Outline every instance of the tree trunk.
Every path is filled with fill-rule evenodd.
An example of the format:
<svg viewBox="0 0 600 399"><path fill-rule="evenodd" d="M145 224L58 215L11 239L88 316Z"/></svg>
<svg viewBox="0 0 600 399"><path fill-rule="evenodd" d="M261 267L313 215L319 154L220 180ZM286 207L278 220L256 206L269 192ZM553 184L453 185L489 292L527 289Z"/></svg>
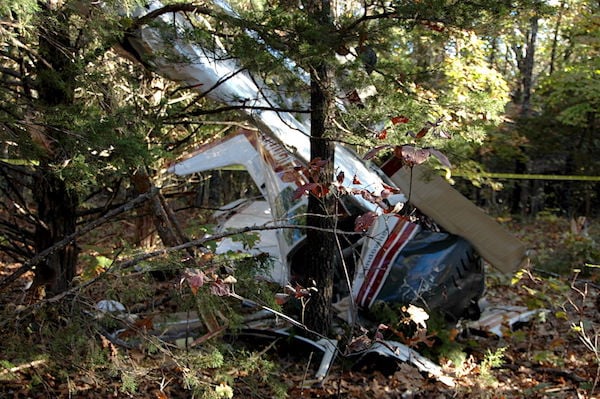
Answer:
<svg viewBox="0 0 600 399"><path fill-rule="evenodd" d="M35 176L35 190L33 194L37 207L37 215L39 222L36 227L34 238L35 248L38 253L48 248L65 237L75 232L76 228L76 211L78 204L78 197L66 187L65 182L58 178L47 165L40 165ZM74 242L54 252L35 268L34 286L40 286L45 285L48 291L56 293L66 290L75 275L78 255L77 244Z"/></svg>
<svg viewBox="0 0 600 399"><path fill-rule="evenodd" d="M312 229L307 231L306 243L307 247L307 258L305 276L315 282L318 292L312 296L308 304L305 319L307 326L311 329L322 334L327 334L331 324L331 307L333 291L333 277L336 265L337 253L335 238L333 233L335 213L335 198L331 195L320 198L310 194L308 202L308 210L307 225L319 229ZM331 101L328 94L328 85L329 79L327 66L323 63L315 67L311 81L311 159L320 158L328 161L323 170L321 176L323 184L328 184L333 181L334 147L332 142L326 138L327 122Z"/></svg>
<svg viewBox="0 0 600 399"><path fill-rule="evenodd" d="M76 211L79 203L77 195L68 187L66 182L53 170L52 164L59 164L68 158L68 154L61 154L52 147L52 141L60 141L58 137L51 139L50 129L37 128L31 133L38 135L46 145L42 146L46 159L41 162L36 171L35 182L32 194L37 206L38 220L34 235L35 252L40 253L76 230ZM50 9L46 11L56 17L57 25L41 27L39 34L39 53L42 58L37 65L37 89L41 105L48 113L55 112L55 107L66 106L73 104L76 76L76 64L72 59L72 50L70 41L68 17L63 11ZM75 275L78 255L76 243L72 243L48 256L35 270L34 286L45 285L50 292L60 292L66 290ZM62 134L62 129L52 129L53 134Z"/></svg>
<svg viewBox="0 0 600 399"><path fill-rule="evenodd" d="M155 196L153 196L148 206L143 209L144 213L148 211L159 236L162 242L165 246L176 246L189 241L182 231L176 218L168 206L162 194L159 193ZM143 194L150 191L153 187L152 181L145 168L139 168L132 176L132 182L135 189L138 194ZM190 259L194 257L194 253L192 249L187 249Z"/></svg>
<svg viewBox="0 0 600 399"><path fill-rule="evenodd" d="M536 43L537 39L538 25L539 20L537 16L535 16L530 19L530 29L525 56L522 63L519 67L521 73L523 89L522 110L523 116L528 116L530 111L531 93L533 81L533 74L535 51Z"/></svg>
<svg viewBox="0 0 600 399"><path fill-rule="evenodd" d="M154 245L155 231L155 219L153 216L153 205L151 202L147 202L136 210L136 217L134 243L138 246L144 248L149 248ZM137 195L149 192L152 188L152 184L147 173L137 170L132 174L131 179L132 185Z"/></svg>
<svg viewBox="0 0 600 399"><path fill-rule="evenodd" d="M539 18L535 16L530 19L529 31L526 37L526 45L525 52L519 51L520 47L514 47L517 64L521 77L521 95L518 100L521 106L519 116L525 118L530 115L531 101L531 94L533 82L533 74L534 60ZM529 185L529 181L520 181L516 180L512 195L512 203L511 212L515 214L519 212L523 214L527 212L527 208L526 199L528 195ZM527 166L524 160L518 157L515 161L515 173L520 174L527 172Z"/></svg>
<svg viewBox="0 0 600 399"><path fill-rule="evenodd" d="M558 43L558 39L560 31L562 18L566 5L566 1L562 1L554 29L552 44L551 49L551 53L549 69L549 75L553 74L555 67L556 59L556 55Z"/></svg>
<svg viewBox="0 0 600 399"><path fill-rule="evenodd" d="M318 291L312 295L306 309L305 322L308 328L321 334L328 334L331 324L331 308L333 292L333 278L337 261L337 248L333 231L335 220L335 198L331 195L319 198L310 194L308 202L308 210L307 225L318 228L307 230L306 247L307 259L305 267L305 277L313 280ZM320 183L328 185L333 181L334 157L334 145L326 136L333 101L330 95L330 85L331 81L328 67L323 57L310 67L311 83L311 159L320 158L328 161L322 171ZM331 25L331 8L328 0L310 0L306 2L308 12L320 25Z"/></svg>
<svg viewBox="0 0 600 399"><path fill-rule="evenodd" d="M308 230L306 243L308 256L305 273L308 278L314 280L318 292L312 296L307 308L305 320L309 328L321 334L327 334L331 325L331 308L333 292L333 278L335 270L337 254L334 236L332 232L334 225L334 196L327 196L320 198L310 195L308 203L308 210L307 225L319 228L314 230ZM328 184L333 181L334 150L333 143L327 139L326 134L331 102L329 95L329 73L327 65L323 62L313 67L311 74L311 159L320 158L328 161L323 170L321 183Z"/></svg>

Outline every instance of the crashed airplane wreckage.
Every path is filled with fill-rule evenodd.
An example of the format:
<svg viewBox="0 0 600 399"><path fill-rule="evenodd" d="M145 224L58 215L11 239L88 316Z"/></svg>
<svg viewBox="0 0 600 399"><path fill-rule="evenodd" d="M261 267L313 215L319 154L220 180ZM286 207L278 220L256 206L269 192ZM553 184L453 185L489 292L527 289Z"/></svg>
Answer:
<svg viewBox="0 0 600 399"><path fill-rule="evenodd" d="M383 212L379 206L358 195L345 195L339 198L345 214L340 224L349 232L353 229L355 219L366 212L376 212L377 218L360 239L346 240L344 251L354 266L354 278L350 293L354 302L364 309L368 309L378 302L414 303L442 313L454 319L470 315L484 291L484 273L480 256L502 272L509 272L519 267L525 259L525 247L515 238L438 176L432 175L422 166L415 166L411 171L401 165L400 160L392 158L381 169L362 160L351 150L340 144L335 145L335 170L345 172L343 185L379 194L388 185L410 195L410 203L444 230L433 231L396 214ZM237 201L224 207L217 215L223 228L244 227L255 225L301 223L306 209L306 197L296 198L293 193L307 181L300 173L295 181L282 178L285 172L308 163L310 154L309 124L288 112L277 111L287 100L243 68L219 46L209 49L188 41L185 32L191 28L190 22L181 13L160 14L153 23L139 28L126 39L129 51L160 75L197 90L213 100L242 108L257 130L242 130L205 146L169 169L174 174L185 175L238 165L242 165L252 177L265 200ZM300 272L304 236L301 229L259 230L260 240L254 251L269 253L274 260L273 270L265 277L282 285L289 283L293 272ZM224 239L219 246L221 251L236 249L236 243ZM159 9L162 5L155 0L141 14ZM405 196L398 195L391 199L395 202L406 202ZM233 13L225 3L217 2L227 13ZM165 26L171 32L166 40L164 34ZM353 184L353 175L360 184Z"/></svg>

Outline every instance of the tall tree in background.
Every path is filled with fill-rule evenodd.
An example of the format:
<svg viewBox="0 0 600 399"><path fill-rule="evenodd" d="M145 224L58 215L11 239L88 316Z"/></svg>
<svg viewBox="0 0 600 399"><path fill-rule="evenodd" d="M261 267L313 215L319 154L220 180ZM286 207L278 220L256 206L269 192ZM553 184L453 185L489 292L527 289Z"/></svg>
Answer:
<svg viewBox="0 0 600 399"><path fill-rule="evenodd" d="M554 157L560 160L565 174L599 175L600 163L597 156L599 144L596 138L599 126L600 100L600 31L595 22L600 14L600 4L592 2L573 1L562 3L557 15L550 48L550 67L547 74L542 75L537 91L538 95L537 102L540 112L537 122L544 121L544 137L534 136L536 147L544 148L543 143L554 146ZM575 214L591 215L593 211L593 201L598 199L597 189L592 182L578 185L568 182L562 186L562 199L567 213L571 216ZM563 38L558 41L555 36Z"/></svg>
<svg viewBox="0 0 600 399"><path fill-rule="evenodd" d="M496 44L496 63L512 87L513 100L507 108L507 119L501 128L492 134L487 159L487 165L500 171L512 169L521 172L576 175L581 174L595 175L595 158L585 155L597 148L595 142L589 140L587 132L597 129L597 121L588 118L588 112L597 113L596 97L597 75L591 72L597 68L594 64L598 50L598 29L594 29L590 21L598 15L598 4L582 1L566 1L549 3L538 2L530 12L520 10L513 21L500 25L493 36ZM545 208L561 209L568 214L585 211L588 215L594 198L593 184L587 183L551 181L523 181L515 180L510 183L512 196L507 197L508 210L514 213L533 214ZM535 45L532 34L537 31Z"/></svg>
<svg viewBox="0 0 600 399"><path fill-rule="evenodd" d="M534 65L540 17L536 9L531 14L526 12L526 21L523 22L523 27L518 29L521 34L516 36L522 38L522 41L512 43L511 48L514 54L518 71L519 83L513 97L519 110L517 117L521 119L525 119L529 117L531 113L531 99L534 80ZM517 182L513 190L512 212L515 213L523 212L529 195L528 182ZM522 156L515 159L515 173L520 174L527 172L527 166Z"/></svg>

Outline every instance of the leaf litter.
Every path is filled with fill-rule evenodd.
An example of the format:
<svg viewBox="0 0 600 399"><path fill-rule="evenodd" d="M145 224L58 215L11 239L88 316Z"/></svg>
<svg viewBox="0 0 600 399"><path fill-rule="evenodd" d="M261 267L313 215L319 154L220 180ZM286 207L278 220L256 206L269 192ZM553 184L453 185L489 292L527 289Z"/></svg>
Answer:
<svg viewBox="0 0 600 399"><path fill-rule="evenodd" d="M502 335L467 329L464 323L447 329L447 337L438 331L432 349L422 342L415 343L415 349L440 365L446 374L453 377L454 387L448 386L410 364L382 358L358 364L343 356L337 356L323 382L312 379L319 360L306 353L289 356L278 351L275 346L266 345L260 354L276 364L276 374L282 385L277 394L289 397L324 398L589 398L598 397L600 302L598 291L600 275L596 269L570 272L559 275L541 270L533 257L534 266L510 276L488 272L486 298L489 306L519 306L529 310L546 309L535 314L529 322L517 323L511 328L506 323L498 327ZM2 317L0 325L4 339L0 347L0 396L10 398L80 397L85 398L137 397L158 398L190 397L191 365L181 364L176 356L170 356L176 350L192 351L185 342L181 349L148 345L141 350L123 347L85 324L57 315L61 332L74 325L81 329L78 335L103 361L83 357L68 348L78 348L72 343L58 343L43 332L44 312L51 312L52 308L42 306L16 285L2 295ZM272 384L263 379L250 378L253 374L230 367L227 378L219 377L216 367L204 367L194 377L211 387L215 397L262 398L274 397ZM542 249L564 237L564 229L553 224L538 223L533 225L511 225L512 229L524 239ZM172 284L157 282L152 293L153 303L137 304L157 314L168 314L174 311ZM154 327L151 314L131 323L121 337L141 336ZM206 351L225 334L221 329L198 343L193 350ZM106 286L84 292L87 301L104 300ZM19 266L4 263L0 270L3 278ZM202 288L204 276L194 275L195 289ZM413 309L422 324L430 324L424 315ZM23 284L31 275L21 277ZM23 329L14 330L16 324Z"/></svg>

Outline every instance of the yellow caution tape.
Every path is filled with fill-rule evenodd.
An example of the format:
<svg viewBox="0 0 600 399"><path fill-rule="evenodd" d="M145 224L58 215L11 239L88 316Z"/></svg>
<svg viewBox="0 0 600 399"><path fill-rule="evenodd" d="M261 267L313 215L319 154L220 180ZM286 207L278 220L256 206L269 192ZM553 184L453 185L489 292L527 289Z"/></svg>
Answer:
<svg viewBox="0 0 600 399"><path fill-rule="evenodd" d="M569 175L556 175L534 174L497 173L490 172L472 173L454 173L453 171L452 176L469 178L477 176L482 177L486 177L496 179L511 179L534 180L548 180L571 181L600 181L600 176Z"/></svg>

